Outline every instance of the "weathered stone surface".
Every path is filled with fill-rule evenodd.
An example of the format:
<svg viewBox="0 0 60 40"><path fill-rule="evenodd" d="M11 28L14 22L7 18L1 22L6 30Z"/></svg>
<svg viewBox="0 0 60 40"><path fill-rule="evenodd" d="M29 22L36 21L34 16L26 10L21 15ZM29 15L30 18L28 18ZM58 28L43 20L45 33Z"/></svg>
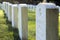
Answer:
<svg viewBox="0 0 60 40"><path fill-rule="evenodd" d="M21 39L22 40L28 40L28 12L27 5L25 4L19 4L19 8L18 19L18 23L19 35Z"/></svg>
<svg viewBox="0 0 60 40"><path fill-rule="evenodd" d="M8 8L8 20L11 21L12 21L12 5L13 4L9 3Z"/></svg>
<svg viewBox="0 0 60 40"><path fill-rule="evenodd" d="M3 8L6 14L6 2L3 2Z"/></svg>
<svg viewBox="0 0 60 40"><path fill-rule="evenodd" d="M16 28L18 28L18 8L17 4L13 4L12 7L12 26Z"/></svg>
<svg viewBox="0 0 60 40"><path fill-rule="evenodd" d="M58 9L55 4L49 3L44 3L46 4L40 3L42 4L38 4L36 10L36 40L58 40L58 12L59 14Z"/></svg>

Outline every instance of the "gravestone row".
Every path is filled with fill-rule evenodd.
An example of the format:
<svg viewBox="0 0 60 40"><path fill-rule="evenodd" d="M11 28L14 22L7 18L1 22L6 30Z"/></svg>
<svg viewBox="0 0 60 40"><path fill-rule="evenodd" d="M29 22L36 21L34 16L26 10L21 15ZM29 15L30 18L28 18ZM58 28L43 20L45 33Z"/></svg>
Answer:
<svg viewBox="0 0 60 40"><path fill-rule="evenodd" d="M12 4L8 2L3 2L3 10L4 10L7 17L8 17L8 21L12 22L12 27L17 28L18 28L19 32L19 33L21 40L28 40L28 34L27 36L28 32L28 28L27 23L28 25L28 21L27 17L28 19L27 15L28 17L27 13L28 13L27 9L27 5L25 4L18 4L20 5L16 4ZM19 16L18 17L18 15L19 15Z"/></svg>
<svg viewBox="0 0 60 40"><path fill-rule="evenodd" d="M53 3L41 3L37 5L36 8L36 40L58 40L58 12L59 14L58 10L59 11L57 6ZM4 4L3 9L4 9L9 21L13 22L12 23L12 27L18 28L19 32L19 37L20 35L21 40L28 40L28 9L27 4L12 4L8 2L3 2L3 6Z"/></svg>

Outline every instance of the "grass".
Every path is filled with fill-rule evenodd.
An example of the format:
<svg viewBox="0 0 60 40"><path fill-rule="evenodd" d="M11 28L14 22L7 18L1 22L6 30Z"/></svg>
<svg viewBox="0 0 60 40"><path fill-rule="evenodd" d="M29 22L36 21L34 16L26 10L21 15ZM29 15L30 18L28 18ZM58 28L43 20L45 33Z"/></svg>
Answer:
<svg viewBox="0 0 60 40"><path fill-rule="evenodd" d="M36 37L36 32L35 34L36 28L35 17L35 12L33 11L28 11L28 40L36 40L35 35Z"/></svg>
<svg viewBox="0 0 60 40"><path fill-rule="evenodd" d="M5 16L3 10L0 10L0 40L14 40L13 36L13 32L12 31L8 31L8 27L9 28L7 24L6 25L6 21L7 19L3 17Z"/></svg>
<svg viewBox="0 0 60 40"><path fill-rule="evenodd" d="M31 40L35 40L35 34L36 36L35 32L36 28L35 30L35 22L33 21L29 21L28 24L29 22L28 27L28 37L29 35L28 39Z"/></svg>
<svg viewBox="0 0 60 40"><path fill-rule="evenodd" d="M17 29L13 28L12 29L11 22L8 21L6 16L3 11L4 10L0 10L0 40L19 40L18 31Z"/></svg>
<svg viewBox="0 0 60 40"><path fill-rule="evenodd" d="M60 12L59 14L59 37L60 35Z"/></svg>

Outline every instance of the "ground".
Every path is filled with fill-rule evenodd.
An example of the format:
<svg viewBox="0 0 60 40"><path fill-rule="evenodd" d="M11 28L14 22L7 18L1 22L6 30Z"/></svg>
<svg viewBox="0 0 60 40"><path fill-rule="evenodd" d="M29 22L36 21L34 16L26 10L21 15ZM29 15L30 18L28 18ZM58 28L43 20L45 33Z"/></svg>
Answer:
<svg viewBox="0 0 60 40"><path fill-rule="evenodd" d="M3 10L0 10L0 40L18 40L19 39L17 30L14 28L12 28L11 24L12 23L8 21L6 16Z"/></svg>
<svg viewBox="0 0 60 40"><path fill-rule="evenodd" d="M0 10L0 40L19 40L18 37L19 39L18 34L18 33L17 29L12 28L11 23L8 21L6 16L4 12L2 11L4 10ZM35 11L30 11L29 9L28 14L28 40L36 40L35 36L36 38L36 24L35 19L36 15L35 17ZM60 34L60 15L59 17L59 36Z"/></svg>

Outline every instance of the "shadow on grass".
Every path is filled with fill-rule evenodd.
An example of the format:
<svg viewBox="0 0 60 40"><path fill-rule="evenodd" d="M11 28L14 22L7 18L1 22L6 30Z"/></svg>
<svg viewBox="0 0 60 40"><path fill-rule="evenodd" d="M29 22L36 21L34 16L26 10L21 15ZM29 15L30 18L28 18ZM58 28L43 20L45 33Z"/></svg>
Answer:
<svg viewBox="0 0 60 40"><path fill-rule="evenodd" d="M17 28L13 28L11 22L7 20L9 19L7 18L6 14L4 14L4 18L6 18L6 23L8 26L8 30L9 32L13 32L13 36L14 40L20 40L18 30Z"/></svg>
<svg viewBox="0 0 60 40"><path fill-rule="evenodd" d="M18 29L17 28L13 28L11 24L11 22L7 22L9 23L8 26L8 31L12 32L13 30L13 34L14 40L20 40L19 37Z"/></svg>

